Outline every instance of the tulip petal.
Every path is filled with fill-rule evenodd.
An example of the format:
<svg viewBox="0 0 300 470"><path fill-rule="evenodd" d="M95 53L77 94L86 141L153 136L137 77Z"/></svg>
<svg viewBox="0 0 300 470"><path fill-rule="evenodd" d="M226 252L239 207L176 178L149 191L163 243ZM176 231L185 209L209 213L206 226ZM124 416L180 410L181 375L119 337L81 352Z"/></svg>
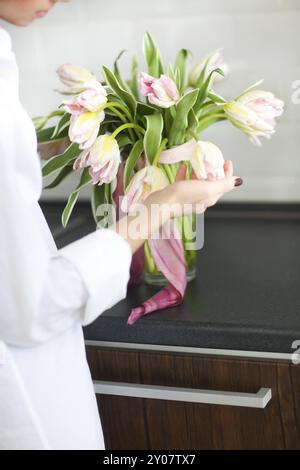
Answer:
<svg viewBox="0 0 300 470"><path fill-rule="evenodd" d="M161 75L160 80L161 85L162 85L166 92L169 97L174 101L178 101L180 97L177 87L173 80L172 80L168 77L164 75Z"/></svg>
<svg viewBox="0 0 300 470"><path fill-rule="evenodd" d="M134 254L132 258L132 261L130 269L130 276L129 285L134 285L140 283L142 279L142 275L144 268L144 246L141 246Z"/></svg>
<svg viewBox="0 0 300 470"><path fill-rule="evenodd" d="M168 108L174 105L178 101L180 97L179 92L175 83L172 79L162 74L159 79L142 72L139 77L140 89L142 94L148 97L150 103L158 106L164 108Z"/></svg>
<svg viewBox="0 0 300 470"><path fill-rule="evenodd" d="M210 142L200 141L197 142L195 139L192 139L186 143L162 152L160 156L159 162L163 164L171 164L186 161L190 161L197 178L206 180L210 173L210 179L215 180L223 179L225 177L224 170L224 159L222 153L219 148Z"/></svg>
<svg viewBox="0 0 300 470"><path fill-rule="evenodd" d="M187 283L186 272L186 267L182 241L174 221L170 220L149 240L149 244L152 255L156 263L157 268L162 272L168 281L168 285L145 302L139 307L133 309L128 319L127 324L132 325L142 317L158 310L173 307L182 303L186 288Z"/></svg>
<svg viewBox="0 0 300 470"><path fill-rule="evenodd" d="M177 163L183 161L188 161L190 158L191 153L194 151L197 146L197 141L194 139L192 139L187 142L186 143L173 148L162 152L159 159L159 163L164 164L170 164Z"/></svg>
<svg viewBox="0 0 300 470"><path fill-rule="evenodd" d="M171 285L170 285L160 291L150 299L145 302L139 307L132 309L131 313L127 321L127 325L132 325L137 322L140 318L158 310L168 308L174 307L178 305L182 302L182 297L175 288Z"/></svg>

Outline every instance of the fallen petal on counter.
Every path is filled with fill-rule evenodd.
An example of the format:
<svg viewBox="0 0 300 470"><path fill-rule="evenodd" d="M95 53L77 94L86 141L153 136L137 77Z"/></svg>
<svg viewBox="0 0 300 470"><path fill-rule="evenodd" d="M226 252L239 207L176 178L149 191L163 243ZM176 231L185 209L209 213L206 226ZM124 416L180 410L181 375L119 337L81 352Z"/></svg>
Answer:
<svg viewBox="0 0 300 470"><path fill-rule="evenodd" d="M139 307L132 309L131 313L127 321L127 325L132 325L137 322L140 318L158 310L177 306L182 302L183 298L181 294L176 290L174 286L169 285L163 289L156 294L151 298L146 301Z"/></svg>

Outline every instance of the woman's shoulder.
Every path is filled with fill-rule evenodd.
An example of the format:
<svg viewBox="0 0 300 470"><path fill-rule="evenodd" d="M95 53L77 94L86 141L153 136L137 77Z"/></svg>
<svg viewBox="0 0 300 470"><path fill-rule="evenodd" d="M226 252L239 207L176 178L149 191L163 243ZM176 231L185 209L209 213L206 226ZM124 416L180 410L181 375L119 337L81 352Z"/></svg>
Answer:
<svg viewBox="0 0 300 470"><path fill-rule="evenodd" d="M0 26L0 54L3 55L8 54L12 52L12 44L10 36L8 32Z"/></svg>

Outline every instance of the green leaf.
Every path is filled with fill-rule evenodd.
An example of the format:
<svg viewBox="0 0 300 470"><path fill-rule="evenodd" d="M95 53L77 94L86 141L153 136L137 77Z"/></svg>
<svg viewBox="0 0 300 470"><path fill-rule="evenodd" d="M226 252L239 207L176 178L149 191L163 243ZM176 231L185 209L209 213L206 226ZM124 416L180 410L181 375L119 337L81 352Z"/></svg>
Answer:
<svg viewBox="0 0 300 470"><path fill-rule="evenodd" d="M211 85L212 78L214 73L218 73L223 76L225 76L223 72L220 68L216 68L211 72L206 80L203 84L199 89L199 92L196 104L195 103L194 110L197 116L201 109L201 107L207 98L209 94Z"/></svg>
<svg viewBox="0 0 300 470"><path fill-rule="evenodd" d="M82 171L80 181L76 188L77 191L79 191L85 186L90 183L92 179L89 173L89 169L87 168L86 168Z"/></svg>
<svg viewBox="0 0 300 470"><path fill-rule="evenodd" d="M182 144L184 139L186 130L188 126L188 115L191 109L192 109L196 102L199 91L197 89L186 93L176 105L176 116L173 122L169 136L169 145L172 146Z"/></svg>
<svg viewBox="0 0 300 470"><path fill-rule="evenodd" d="M135 116L135 118L140 117L138 118L143 118L144 116L149 115L156 113L157 113L157 109L155 107L145 103L141 102L137 102L137 106Z"/></svg>
<svg viewBox="0 0 300 470"><path fill-rule="evenodd" d="M146 156L151 164L152 164L161 144L163 125L163 118L161 114L152 114L154 115L145 116L146 121L147 125L146 132L144 138L144 147Z"/></svg>
<svg viewBox="0 0 300 470"><path fill-rule="evenodd" d="M139 158L143 151L143 141L139 139L134 145L126 161L124 171L124 188L126 189L130 181L130 178L136 164Z"/></svg>
<svg viewBox="0 0 300 470"><path fill-rule="evenodd" d="M237 97L233 100L237 100L247 93L251 91L256 88L264 82L264 79L262 79L260 80L254 84L250 86L245 90Z"/></svg>
<svg viewBox="0 0 300 470"><path fill-rule="evenodd" d="M51 141L51 138L53 134L55 127L49 127L51 128L42 129L36 132L37 138L38 143L42 143Z"/></svg>
<svg viewBox="0 0 300 470"><path fill-rule="evenodd" d="M110 183L108 184L104 184L105 190L105 203L107 204L111 204L112 202L111 184Z"/></svg>
<svg viewBox="0 0 300 470"><path fill-rule="evenodd" d="M114 63L114 72L115 76L119 83L122 88L130 93L132 93L131 89L127 83L123 80L119 69L118 63L121 58L126 51L127 50L122 50L119 54Z"/></svg>
<svg viewBox="0 0 300 470"><path fill-rule="evenodd" d="M103 67L103 72L107 83L113 91L128 107L133 116L134 115L136 110L136 100L133 95L122 87L118 81L114 74L108 67L104 66Z"/></svg>
<svg viewBox="0 0 300 470"><path fill-rule="evenodd" d="M70 121L70 115L69 113L65 113L56 125L52 135L51 138L53 138L60 135L60 133L68 127L69 127Z"/></svg>
<svg viewBox="0 0 300 470"><path fill-rule="evenodd" d="M138 100L140 99L139 96L138 77L138 64L137 60L135 56L134 55L132 59L131 72L131 79L127 82L130 89L134 97Z"/></svg>
<svg viewBox="0 0 300 470"><path fill-rule="evenodd" d="M196 88L201 88L203 85L205 81L207 74L207 70L209 62L210 62L211 57L210 55L207 59L203 68L200 75L199 76L196 83Z"/></svg>
<svg viewBox="0 0 300 470"><path fill-rule="evenodd" d="M101 186L97 185L93 185L91 199L91 203L92 211L96 224L97 224L101 221L101 217L97 215L97 210L99 206L105 203L105 185L101 185Z"/></svg>
<svg viewBox="0 0 300 470"><path fill-rule="evenodd" d="M73 166L71 165L66 165L66 166L62 168L62 169L52 182L43 189L51 189L57 186L72 172L73 172Z"/></svg>
<svg viewBox="0 0 300 470"><path fill-rule="evenodd" d="M167 68L167 76L173 80L175 82L176 81L175 72L173 68L172 64L169 64Z"/></svg>
<svg viewBox="0 0 300 470"><path fill-rule="evenodd" d="M122 134L124 135L119 134L116 138L116 139L118 143L119 148L121 149L127 146L128 145L132 145L132 141L130 137L127 135Z"/></svg>
<svg viewBox="0 0 300 470"><path fill-rule="evenodd" d="M118 63L123 54L127 51L125 49L121 51L117 57L114 63L114 72L115 76L119 82L120 84L122 80L118 65Z"/></svg>
<svg viewBox="0 0 300 470"><path fill-rule="evenodd" d="M143 46L143 50L145 59L147 66L148 74L154 77L159 78L162 73L163 75L163 67L159 51L154 42L150 34L147 32L144 37Z"/></svg>
<svg viewBox="0 0 300 470"><path fill-rule="evenodd" d="M197 131L199 123L199 122L193 109L191 109L188 115L188 122L187 131L192 133Z"/></svg>
<svg viewBox="0 0 300 470"><path fill-rule="evenodd" d="M62 214L62 224L64 228L67 226L69 220L76 203L79 195L79 191L74 191L69 197L67 204L64 209L63 213Z"/></svg>
<svg viewBox="0 0 300 470"><path fill-rule="evenodd" d="M223 104L227 102L227 100L222 97L211 90L208 94L208 98L214 102L214 103L219 104Z"/></svg>
<svg viewBox="0 0 300 470"><path fill-rule="evenodd" d="M175 114L173 118L172 113L172 109L175 109L174 107L170 107L172 108L167 108L163 111L164 115L164 124L165 134L168 136L170 132L173 122L174 119L176 115L176 110L175 110Z"/></svg>
<svg viewBox="0 0 300 470"><path fill-rule="evenodd" d="M212 125L218 122L226 120L227 118L224 112L219 114L216 114L216 115L206 119L206 118L199 122L199 127L198 125L197 133L203 132L206 129Z"/></svg>
<svg viewBox="0 0 300 470"><path fill-rule="evenodd" d="M188 61L191 57L192 56L191 51L190 51L186 49L181 49L178 53L176 58L175 67L175 72L177 69L180 73L179 74L180 78L180 82L178 85L178 87L181 93L186 89L188 81Z"/></svg>
<svg viewBox="0 0 300 470"><path fill-rule="evenodd" d="M169 64L167 70L167 75L176 85L179 91L181 84L181 80L180 71L178 68L176 69L173 68L172 64Z"/></svg>
<svg viewBox="0 0 300 470"><path fill-rule="evenodd" d="M81 176L80 181L76 188L71 194L66 205L62 215L62 223L63 227L66 227L68 222L76 203L81 189L85 186L90 183L91 179L88 168L85 168L82 172Z"/></svg>
<svg viewBox="0 0 300 470"><path fill-rule="evenodd" d="M77 144L73 143L66 149L66 150L63 154L56 156L52 157L43 167L42 169L42 173L44 177L49 175L61 168L62 168L68 164L78 156L80 152L79 146Z"/></svg>
<svg viewBox="0 0 300 470"><path fill-rule="evenodd" d="M37 131L38 131L44 128L48 121L55 117L64 115L64 111L60 110L55 110L46 116L42 116L34 117L32 120L35 126L36 130Z"/></svg>

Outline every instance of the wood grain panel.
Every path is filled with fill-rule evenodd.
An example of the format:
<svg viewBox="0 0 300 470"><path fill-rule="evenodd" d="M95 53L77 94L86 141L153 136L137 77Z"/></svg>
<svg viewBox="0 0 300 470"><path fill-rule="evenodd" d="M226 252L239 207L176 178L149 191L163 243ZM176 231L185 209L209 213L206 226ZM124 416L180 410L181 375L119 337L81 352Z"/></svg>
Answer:
<svg viewBox="0 0 300 470"><path fill-rule="evenodd" d="M167 449L171 450L192 449L300 449L299 425L300 415L300 367L288 363L248 359L220 358L186 354L164 353L89 347L87 351L93 379L180 387L255 393L262 387L272 388L272 399L265 409L185 403L168 400L157 400L104 396L98 396L99 408L103 426L106 445L108 449Z"/></svg>

